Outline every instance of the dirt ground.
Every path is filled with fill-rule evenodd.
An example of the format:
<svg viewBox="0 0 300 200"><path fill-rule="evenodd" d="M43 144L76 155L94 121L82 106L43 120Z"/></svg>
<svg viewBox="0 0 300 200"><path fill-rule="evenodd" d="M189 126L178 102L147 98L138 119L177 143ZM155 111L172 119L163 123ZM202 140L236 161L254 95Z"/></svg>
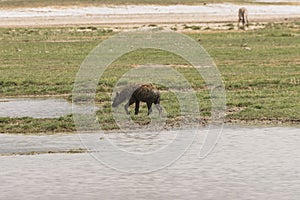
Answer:
<svg viewBox="0 0 300 200"><path fill-rule="evenodd" d="M204 24L233 23L237 23L237 11L240 5L228 4L215 4L217 5L205 6L130 6L125 7L120 6L116 7L81 7L76 7L54 8L50 7L46 8L42 8L10 9L11 10L0 9L0 27L25 27L54 26L92 25L100 25L112 27L116 26L131 27L153 24L154 25L159 25L194 24ZM273 22L296 21L300 21L300 6L278 6L252 5L247 7L249 11L249 23Z"/></svg>

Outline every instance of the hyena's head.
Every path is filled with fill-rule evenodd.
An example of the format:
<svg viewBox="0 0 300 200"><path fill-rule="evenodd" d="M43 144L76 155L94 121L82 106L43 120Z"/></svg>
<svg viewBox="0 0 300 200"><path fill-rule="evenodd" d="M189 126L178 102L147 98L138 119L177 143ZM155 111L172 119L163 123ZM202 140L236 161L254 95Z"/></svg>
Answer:
<svg viewBox="0 0 300 200"><path fill-rule="evenodd" d="M131 85L127 86L123 87L123 88L120 92L116 92L116 95L113 101L112 106L112 107L116 107L125 101L130 99L133 94L135 91L139 86L140 85Z"/></svg>
<svg viewBox="0 0 300 200"><path fill-rule="evenodd" d="M120 104L126 100L126 95L123 95L118 92L117 92L112 104L112 107L116 107Z"/></svg>

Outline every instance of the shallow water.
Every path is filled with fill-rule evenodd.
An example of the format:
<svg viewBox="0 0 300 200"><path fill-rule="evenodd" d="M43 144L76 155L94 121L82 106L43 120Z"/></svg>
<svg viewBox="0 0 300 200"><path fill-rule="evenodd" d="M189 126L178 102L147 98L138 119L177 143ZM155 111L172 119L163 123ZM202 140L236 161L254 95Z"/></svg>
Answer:
<svg viewBox="0 0 300 200"><path fill-rule="evenodd" d="M299 199L300 193L300 129L294 128L250 128L226 127L215 149L204 160L198 157L199 151L204 138L203 131L197 134L195 141L184 155L173 164L157 171L144 174L124 173L105 166L88 153L76 154L45 154L25 156L0 156L0 199L276 199ZM27 136L19 135L2 135L0 137L1 145L0 152L8 152L36 150L78 148L82 147L78 135ZM140 140L145 138L130 137L124 138L124 135L111 133L108 138L116 145L131 151L136 151L136 146L140 144ZM166 145L168 140L172 140L167 132L162 132L157 140L153 140L154 146L159 144ZM119 159L120 167L126 160ZM95 142L91 134L91 139L84 142ZM190 131L183 131L188 138ZM145 148L145 153L153 149ZM145 142L145 147L151 145Z"/></svg>
<svg viewBox="0 0 300 200"><path fill-rule="evenodd" d="M0 117L21 117L44 118L56 118L70 114L72 114L72 106L75 106L76 108L80 108L80 106L71 103L64 99L60 98L9 98L5 99L0 99ZM88 109L94 109L93 107Z"/></svg>
<svg viewBox="0 0 300 200"><path fill-rule="evenodd" d="M64 7L60 8L54 7L28 8L6 9L0 9L0 18L31 17L55 17L78 16L88 16L105 15L106 17L110 15L126 15L149 14L160 14L185 13L189 13L194 14L198 13L203 14L207 16L227 16L232 14L236 15L237 10L242 6L240 5L225 3L223 4L193 5L194 6L186 5L172 5L168 6L150 5L138 5L116 6L90 7ZM283 5L247 5L248 10L250 15L268 15L272 14L279 15L299 15L299 6ZM256 1L273 2L296 2L299 0L258 0Z"/></svg>
<svg viewBox="0 0 300 200"><path fill-rule="evenodd" d="M68 101L64 99L52 98L44 99L46 98L17 98L15 99L0 99L0 117L22 117L45 118L54 118L73 113L72 112L72 104L68 102Z"/></svg>

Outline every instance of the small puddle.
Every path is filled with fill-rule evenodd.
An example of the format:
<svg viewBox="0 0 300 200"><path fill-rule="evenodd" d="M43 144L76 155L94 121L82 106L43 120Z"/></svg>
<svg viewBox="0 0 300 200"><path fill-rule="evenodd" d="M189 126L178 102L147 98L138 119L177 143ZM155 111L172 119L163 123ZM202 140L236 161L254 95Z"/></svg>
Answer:
<svg viewBox="0 0 300 200"><path fill-rule="evenodd" d="M67 115L72 113L72 104L66 100L61 98L9 98L5 99L0 99L0 117L21 117L44 118L57 118L62 116Z"/></svg>

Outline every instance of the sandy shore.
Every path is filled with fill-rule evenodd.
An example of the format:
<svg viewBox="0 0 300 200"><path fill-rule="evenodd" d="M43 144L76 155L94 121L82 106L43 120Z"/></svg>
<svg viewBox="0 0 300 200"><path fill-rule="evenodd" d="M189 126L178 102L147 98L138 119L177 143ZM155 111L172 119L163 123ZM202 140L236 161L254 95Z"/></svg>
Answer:
<svg viewBox="0 0 300 200"><path fill-rule="evenodd" d="M222 23L237 22L237 10L242 5L228 4L210 4L212 5L190 6L181 5L169 6L124 6L102 7L64 7L58 8L54 7L34 8L8 9L0 9L0 27L53 26L82 25L96 25L119 26L125 25L130 26L145 24L173 24L196 23ZM250 22L300 21L300 6L284 5L252 5L247 7L249 11L249 16Z"/></svg>

